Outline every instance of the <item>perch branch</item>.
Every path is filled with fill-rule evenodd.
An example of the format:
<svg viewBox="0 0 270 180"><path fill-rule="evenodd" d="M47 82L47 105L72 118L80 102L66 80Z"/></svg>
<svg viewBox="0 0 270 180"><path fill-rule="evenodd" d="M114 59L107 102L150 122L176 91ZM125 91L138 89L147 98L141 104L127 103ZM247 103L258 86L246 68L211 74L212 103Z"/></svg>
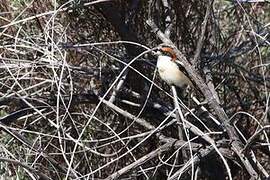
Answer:
<svg viewBox="0 0 270 180"><path fill-rule="evenodd" d="M166 44L174 48L177 58L182 61L181 62L185 68L191 78L196 84L203 94L210 106L215 112L227 133L231 141L231 145L233 150L237 155L240 159L243 164L250 175L251 177L256 179L258 178L258 174L257 173L253 168L250 162L249 161L241 151L243 147L243 144L240 139L237 133L231 124L229 124L228 117L224 110L223 109L220 105L218 101L212 93L209 88L205 83L202 78L197 72L191 65L188 61L187 59L182 52L178 50L172 41L166 37L164 33L162 33L156 25L153 20L149 19L148 21L147 19L147 23L151 28L153 32L155 32L157 37Z"/></svg>

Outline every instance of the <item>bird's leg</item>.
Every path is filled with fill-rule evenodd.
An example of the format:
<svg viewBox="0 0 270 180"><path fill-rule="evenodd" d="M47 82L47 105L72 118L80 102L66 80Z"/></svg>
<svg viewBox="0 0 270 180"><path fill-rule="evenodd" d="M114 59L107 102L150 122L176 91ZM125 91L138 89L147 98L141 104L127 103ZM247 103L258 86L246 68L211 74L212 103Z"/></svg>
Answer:
<svg viewBox="0 0 270 180"><path fill-rule="evenodd" d="M188 106L191 106L191 97L194 96L194 92L192 87L189 85L186 87L187 97Z"/></svg>

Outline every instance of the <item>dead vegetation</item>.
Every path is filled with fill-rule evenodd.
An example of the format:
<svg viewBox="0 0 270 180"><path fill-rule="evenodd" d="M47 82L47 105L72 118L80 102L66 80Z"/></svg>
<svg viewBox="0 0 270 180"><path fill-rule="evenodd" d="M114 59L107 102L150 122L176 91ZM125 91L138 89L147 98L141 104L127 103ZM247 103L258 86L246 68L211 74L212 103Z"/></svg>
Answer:
<svg viewBox="0 0 270 180"><path fill-rule="evenodd" d="M40 0L28 1L24 0L16 1L0 0L0 136L0 177L23 179L194 179L267 179L270 171L269 160L269 73L270 37L269 33L270 21L270 3L264 2L216 1L151 0L147 1L132 0L104 1L62 1ZM161 81L155 69L156 58L153 52L161 45L171 46L175 49L178 59L196 85L197 90L193 92L180 92Z"/></svg>

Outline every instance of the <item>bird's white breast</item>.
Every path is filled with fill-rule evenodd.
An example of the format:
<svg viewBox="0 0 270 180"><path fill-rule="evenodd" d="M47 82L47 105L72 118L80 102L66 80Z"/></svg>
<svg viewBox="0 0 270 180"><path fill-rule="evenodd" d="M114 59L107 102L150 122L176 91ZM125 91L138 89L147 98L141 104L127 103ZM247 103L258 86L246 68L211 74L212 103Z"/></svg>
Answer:
<svg viewBox="0 0 270 180"><path fill-rule="evenodd" d="M174 62L171 59L171 57L163 55L159 55L161 56L158 56L157 65L158 71L160 76L164 81L170 85L175 85L181 88L186 85L188 85L190 84L190 80L187 78L185 74L180 71L178 65Z"/></svg>

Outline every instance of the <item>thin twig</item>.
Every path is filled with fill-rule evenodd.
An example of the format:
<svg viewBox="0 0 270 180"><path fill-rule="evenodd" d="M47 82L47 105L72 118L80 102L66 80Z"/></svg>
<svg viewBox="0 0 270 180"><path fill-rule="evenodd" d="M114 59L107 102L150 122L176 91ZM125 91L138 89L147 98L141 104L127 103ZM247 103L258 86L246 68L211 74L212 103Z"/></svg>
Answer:
<svg viewBox="0 0 270 180"><path fill-rule="evenodd" d="M162 153L167 151L173 148L176 149L180 148L181 147L184 149L190 148L184 146L188 143L187 142L180 140L176 141L171 141L161 146L155 150L137 160L138 161L134 162L127 166L114 173L106 178L106 180L110 180L117 179L122 175L133 169L134 169L139 166L146 163L150 160L154 158ZM200 146L201 145L196 145L192 143L192 149L195 150L199 148Z"/></svg>
<svg viewBox="0 0 270 180"><path fill-rule="evenodd" d="M41 172L40 171L33 168L26 164L16 160L5 158L0 157L0 162L8 162L13 164L16 165L20 166L28 170L37 175L43 180L53 180L50 178L45 174Z"/></svg>
<svg viewBox="0 0 270 180"><path fill-rule="evenodd" d="M229 124L228 119L229 119L223 108L222 108L218 102L218 101L212 93L209 88L205 83L202 78L197 72L191 65L183 54L183 53L178 50L172 41L165 36L164 33L161 32L152 19L148 19L150 20L147 20L148 25L152 28L152 31L156 33L156 36L160 39L166 44L174 48L177 58L182 61L181 62L185 68L191 78L196 84L198 88L200 88L201 91L209 103L209 104L213 109L216 113L216 114L219 118L219 120L222 124L232 142L232 147L235 152L237 155L241 160L251 177L255 178L259 178L257 173L254 169L249 161L241 151L243 146L234 128Z"/></svg>
<svg viewBox="0 0 270 180"><path fill-rule="evenodd" d="M199 58L205 37L204 37L205 35L207 24L208 19L211 11L211 7L213 0L208 0L208 2L205 16L202 24L200 37L198 42L197 45L194 57L192 61L193 66L196 67L197 67Z"/></svg>
<svg viewBox="0 0 270 180"><path fill-rule="evenodd" d="M185 131L184 127L185 129L184 122L184 117L178 102L178 98L176 88L173 84L171 87L174 99L174 105L177 110L176 113L176 119L179 124L178 129L178 134L179 140L183 140L187 139L187 133L185 136ZM182 150L183 162L185 162L188 158L188 156L185 150L184 149ZM183 126L180 126L180 124L183 124Z"/></svg>

